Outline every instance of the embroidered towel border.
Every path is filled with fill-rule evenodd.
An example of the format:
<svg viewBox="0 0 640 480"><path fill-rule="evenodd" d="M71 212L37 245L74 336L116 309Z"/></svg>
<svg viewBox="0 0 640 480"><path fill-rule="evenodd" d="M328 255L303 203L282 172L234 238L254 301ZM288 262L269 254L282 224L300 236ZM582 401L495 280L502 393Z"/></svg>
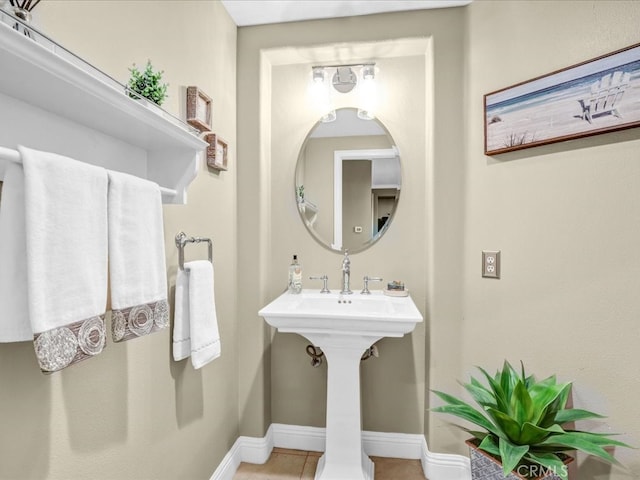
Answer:
<svg viewBox="0 0 640 480"><path fill-rule="evenodd" d="M105 347L106 338L105 317L103 313L102 315L88 318L65 326L59 327L34 335L34 345L36 356L42 372L47 373L52 373L101 353Z"/></svg>
<svg viewBox="0 0 640 480"><path fill-rule="evenodd" d="M118 310L114 309L112 312L112 337L115 343L146 335L163 329L169 327L169 308L167 300L165 299L159 301Z"/></svg>

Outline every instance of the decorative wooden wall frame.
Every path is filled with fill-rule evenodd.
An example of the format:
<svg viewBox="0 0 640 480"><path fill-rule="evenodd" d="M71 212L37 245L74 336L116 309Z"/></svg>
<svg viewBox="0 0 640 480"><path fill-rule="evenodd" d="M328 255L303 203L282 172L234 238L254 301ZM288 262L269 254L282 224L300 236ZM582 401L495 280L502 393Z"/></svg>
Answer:
<svg viewBox="0 0 640 480"><path fill-rule="evenodd" d="M215 133L208 133L204 135L204 140L209 144L206 149L207 161L207 165L212 168L219 170L228 170L228 144Z"/></svg>
<svg viewBox="0 0 640 480"><path fill-rule="evenodd" d="M201 132L203 132L211 130L212 106L212 99L196 86L187 87L186 121Z"/></svg>
<svg viewBox="0 0 640 480"><path fill-rule="evenodd" d="M576 65L484 95L484 105L485 155L493 155L526 148L640 126L640 43Z"/></svg>

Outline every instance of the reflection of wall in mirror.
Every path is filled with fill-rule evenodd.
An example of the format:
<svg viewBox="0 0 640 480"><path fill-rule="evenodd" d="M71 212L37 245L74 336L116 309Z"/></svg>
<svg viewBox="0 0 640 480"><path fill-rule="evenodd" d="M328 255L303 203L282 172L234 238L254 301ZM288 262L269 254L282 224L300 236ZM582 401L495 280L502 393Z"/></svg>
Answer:
<svg viewBox="0 0 640 480"><path fill-rule="evenodd" d="M326 243L331 243L333 236L333 194L332 190L333 180L333 149L330 145L330 139L310 139L306 146L305 153L305 161L303 162L304 174L305 198L314 203L321 213L314 224L314 229L317 235Z"/></svg>

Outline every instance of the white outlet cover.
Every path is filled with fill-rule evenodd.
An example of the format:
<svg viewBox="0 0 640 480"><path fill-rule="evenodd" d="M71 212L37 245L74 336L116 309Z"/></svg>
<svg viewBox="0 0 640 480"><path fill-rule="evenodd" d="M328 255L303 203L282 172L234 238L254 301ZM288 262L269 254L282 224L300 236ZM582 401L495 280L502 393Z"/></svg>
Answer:
<svg viewBox="0 0 640 480"><path fill-rule="evenodd" d="M482 277L487 278L491 278L500 279L500 251L482 251Z"/></svg>

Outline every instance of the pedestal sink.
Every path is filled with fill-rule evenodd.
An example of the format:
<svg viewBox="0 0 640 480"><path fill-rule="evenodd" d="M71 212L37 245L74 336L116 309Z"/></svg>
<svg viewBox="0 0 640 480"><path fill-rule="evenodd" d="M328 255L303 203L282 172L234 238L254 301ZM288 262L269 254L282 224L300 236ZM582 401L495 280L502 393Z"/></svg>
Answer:
<svg viewBox="0 0 640 480"><path fill-rule="evenodd" d="M412 331L423 318L410 296L394 297L384 295L382 291L371 291L370 295L321 294L313 290L303 290L301 294L284 293L259 311L259 315L280 332L299 334L323 350L328 362L326 435L326 451L318 463L315 480L372 480L374 476L373 462L367 457L362 448L361 428L360 379L360 358L366 349L383 337L401 337Z"/></svg>

